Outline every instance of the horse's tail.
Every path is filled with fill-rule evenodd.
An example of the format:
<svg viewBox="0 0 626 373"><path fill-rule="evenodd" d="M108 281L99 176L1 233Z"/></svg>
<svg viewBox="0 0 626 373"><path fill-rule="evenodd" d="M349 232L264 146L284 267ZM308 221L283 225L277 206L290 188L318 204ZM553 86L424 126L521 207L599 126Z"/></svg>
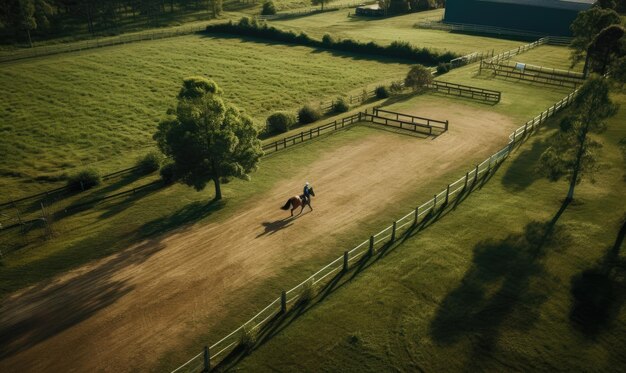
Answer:
<svg viewBox="0 0 626 373"><path fill-rule="evenodd" d="M291 203L291 198L289 199L288 200L285 205L280 208L287 211L290 207Z"/></svg>

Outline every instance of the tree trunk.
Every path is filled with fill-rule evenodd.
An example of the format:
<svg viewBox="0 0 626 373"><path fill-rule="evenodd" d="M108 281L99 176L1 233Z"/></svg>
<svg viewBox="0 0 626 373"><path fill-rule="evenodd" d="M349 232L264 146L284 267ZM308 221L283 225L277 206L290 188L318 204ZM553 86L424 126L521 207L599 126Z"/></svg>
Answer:
<svg viewBox="0 0 626 373"><path fill-rule="evenodd" d="M588 77L589 69L589 63L590 61L589 52L587 51L585 59L585 61L583 69L583 77L586 79Z"/></svg>
<svg viewBox="0 0 626 373"><path fill-rule="evenodd" d="M214 199L217 200L221 200L222 198L220 181L218 177L215 177L212 179L215 185L215 195Z"/></svg>
<svg viewBox="0 0 626 373"><path fill-rule="evenodd" d="M566 198L566 202L571 202L574 197L574 191L580 170L581 165L581 161L584 154L585 146L587 131L583 130L582 138L579 147L576 158L576 161L574 165L574 171L571 178L569 188L568 194Z"/></svg>
<svg viewBox="0 0 626 373"><path fill-rule="evenodd" d="M29 44L30 48L33 48L33 45L30 33L30 30L28 29L26 29L28 37Z"/></svg>

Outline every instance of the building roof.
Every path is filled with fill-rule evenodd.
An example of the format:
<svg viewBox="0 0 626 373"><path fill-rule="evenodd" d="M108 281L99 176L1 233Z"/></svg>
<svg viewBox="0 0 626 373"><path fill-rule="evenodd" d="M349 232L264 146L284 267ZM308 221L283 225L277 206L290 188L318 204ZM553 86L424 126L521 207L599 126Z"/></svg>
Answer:
<svg viewBox="0 0 626 373"><path fill-rule="evenodd" d="M540 7L546 8L567 9L580 11L585 10L591 7L597 0L478 0L480 1L498 3L503 3L524 5Z"/></svg>

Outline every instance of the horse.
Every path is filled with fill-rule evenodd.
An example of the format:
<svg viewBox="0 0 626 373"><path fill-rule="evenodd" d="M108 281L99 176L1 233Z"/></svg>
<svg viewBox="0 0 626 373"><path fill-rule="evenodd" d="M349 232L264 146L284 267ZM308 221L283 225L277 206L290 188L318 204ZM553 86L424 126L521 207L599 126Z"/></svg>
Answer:
<svg viewBox="0 0 626 373"><path fill-rule="evenodd" d="M286 210L291 209L291 216L293 216L293 212L296 208L301 206L302 208L299 214L303 213L304 207L308 205L312 212L313 209L310 202L310 198L305 200L304 195L296 196L289 199L286 203L281 209ZM312 187L309 190L311 196L315 196L315 194Z"/></svg>

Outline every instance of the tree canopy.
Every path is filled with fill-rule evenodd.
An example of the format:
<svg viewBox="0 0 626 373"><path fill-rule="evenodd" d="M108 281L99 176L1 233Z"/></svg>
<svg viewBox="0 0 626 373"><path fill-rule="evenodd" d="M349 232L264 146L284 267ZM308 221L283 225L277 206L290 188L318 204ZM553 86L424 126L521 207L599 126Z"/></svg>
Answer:
<svg viewBox="0 0 626 373"><path fill-rule="evenodd" d="M171 115L159 123L158 129L154 137L161 151L173 160L177 178L198 190L204 189L209 181L213 181L215 186L215 199L222 199L220 183L222 179L230 177L247 178L249 173L256 169L262 153L258 132L250 117L239 111L235 106L225 103L222 97L222 91L215 82L199 77L185 78L178 96L178 103L176 109L168 111Z"/></svg>
<svg viewBox="0 0 626 373"><path fill-rule="evenodd" d="M573 50L571 55L572 67L579 63L587 57L587 51L590 44L599 32L612 25L618 25L622 22L620 16L613 9L605 9L598 7L593 7L590 9L580 13L571 25L571 29L574 37L569 47ZM585 65L585 74L587 70Z"/></svg>

